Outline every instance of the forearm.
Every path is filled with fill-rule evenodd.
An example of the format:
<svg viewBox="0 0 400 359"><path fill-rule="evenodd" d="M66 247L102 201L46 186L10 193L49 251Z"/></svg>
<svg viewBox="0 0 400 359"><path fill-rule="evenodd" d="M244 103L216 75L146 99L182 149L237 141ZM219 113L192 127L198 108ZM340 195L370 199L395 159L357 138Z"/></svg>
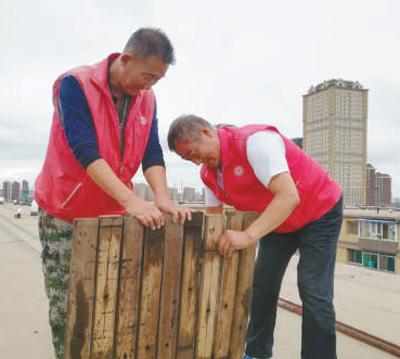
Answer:
<svg viewBox="0 0 400 359"><path fill-rule="evenodd" d="M134 192L127 187L117 176L108 164L104 159L98 159L90 164L87 168L87 172L90 177L100 188L124 207L126 208L129 202L138 199Z"/></svg>
<svg viewBox="0 0 400 359"><path fill-rule="evenodd" d="M296 207L299 202L298 196L294 194L278 193L274 197L270 203L257 219L244 231L254 242L271 232L285 221Z"/></svg>
<svg viewBox="0 0 400 359"><path fill-rule="evenodd" d="M170 198L167 185L166 175L166 171L164 167L156 165L157 166L152 166L147 169L144 173L146 180L149 184L154 193L155 197L155 202L169 202Z"/></svg>

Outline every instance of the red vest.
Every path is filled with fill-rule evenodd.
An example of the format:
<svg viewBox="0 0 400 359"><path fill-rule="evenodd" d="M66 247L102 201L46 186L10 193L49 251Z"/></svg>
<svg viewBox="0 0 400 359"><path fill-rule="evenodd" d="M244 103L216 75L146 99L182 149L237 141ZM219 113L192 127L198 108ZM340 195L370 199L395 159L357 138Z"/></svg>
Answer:
<svg viewBox="0 0 400 359"><path fill-rule="evenodd" d="M153 118L155 99L153 91L141 91L132 99L124 134L124 146L122 159L120 152L120 129L118 115L113 102L108 84L108 65L110 60L117 57L117 54L113 54L101 62L92 66L84 66L69 71L58 78L53 86L53 97L54 111L49 143L45 160L41 171L35 182L35 198L40 208L57 218L71 222L74 218L95 217L100 215L121 214L125 213L124 208L102 190L93 182L79 162L75 158L67 142L64 130L60 121L59 108L59 89L61 80L68 75L72 75L78 80L87 100L94 124L100 156L107 162L115 173L128 187L132 189L131 179L136 172L143 158L149 135Z"/></svg>
<svg viewBox="0 0 400 359"><path fill-rule="evenodd" d="M257 179L247 158L247 138L254 133L263 130L274 130L283 138L289 170L297 188L300 199L300 203L286 220L274 232L291 232L299 229L307 224L320 218L332 208L339 200L342 192L340 187L332 180L324 169L290 140L281 135L276 128L266 125L249 125L241 128L226 127L218 129L218 133L220 140L220 150L224 190L217 185L217 171L203 165L201 169L201 177L203 181L214 193L219 200L241 211L252 211L263 212L275 195Z"/></svg>

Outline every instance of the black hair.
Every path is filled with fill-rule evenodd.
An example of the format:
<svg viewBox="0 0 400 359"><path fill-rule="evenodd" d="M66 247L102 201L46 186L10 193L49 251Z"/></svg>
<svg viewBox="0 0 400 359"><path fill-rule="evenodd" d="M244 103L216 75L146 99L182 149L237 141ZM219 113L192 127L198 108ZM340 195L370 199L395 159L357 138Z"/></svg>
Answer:
<svg viewBox="0 0 400 359"><path fill-rule="evenodd" d="M170 65L175 63L174 49L170 41L166 35L161 29L151 28L140 28L132 34L125 47L123 52L132 52L142 58L146 58L152 56L158 57L165 63Z"/></svg>

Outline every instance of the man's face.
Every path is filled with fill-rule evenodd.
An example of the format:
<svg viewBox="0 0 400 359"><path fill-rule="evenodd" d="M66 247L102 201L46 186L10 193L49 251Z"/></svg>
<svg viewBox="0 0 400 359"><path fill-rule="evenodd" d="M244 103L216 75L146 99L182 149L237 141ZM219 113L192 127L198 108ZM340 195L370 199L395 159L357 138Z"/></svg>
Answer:
<svg viewBox="0 0 400 359"><path fill-rule="evenodd" d="M159 57L151 56L143 59L128 53L121 56L121 74L119 86L123 92L132 96L136 94L141 90L148 90L160 79L164 76L168 69L168 64L164 63Z"/></svg>
<svg viewBox="0 0 400 359"><path fill-rule="evenodd" d="M186 160L191 161L197 165L204 164L209 167L213 168L218 166L220 159L220 154L219 139L217 134L210 131L200 133L200 139L195 141L189 141L183 140L176 143L175 148L175 152L181 157Z"/></svg>

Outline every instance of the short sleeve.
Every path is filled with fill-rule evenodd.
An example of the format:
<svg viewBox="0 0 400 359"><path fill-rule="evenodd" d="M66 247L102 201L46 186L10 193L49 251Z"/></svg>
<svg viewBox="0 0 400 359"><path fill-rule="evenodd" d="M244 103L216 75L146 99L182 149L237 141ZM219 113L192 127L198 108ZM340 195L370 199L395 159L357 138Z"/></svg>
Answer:
<svg viewBox="0 0 400 359"><path fill-rule="evenodd" d="M274 131L259 131L250 136L247 140L247 158L256 176L259 180L262 183L267 187L273 177L281 173L288 172L289 170L286 158L286 154L284 142L281 136Z"/></svg>

